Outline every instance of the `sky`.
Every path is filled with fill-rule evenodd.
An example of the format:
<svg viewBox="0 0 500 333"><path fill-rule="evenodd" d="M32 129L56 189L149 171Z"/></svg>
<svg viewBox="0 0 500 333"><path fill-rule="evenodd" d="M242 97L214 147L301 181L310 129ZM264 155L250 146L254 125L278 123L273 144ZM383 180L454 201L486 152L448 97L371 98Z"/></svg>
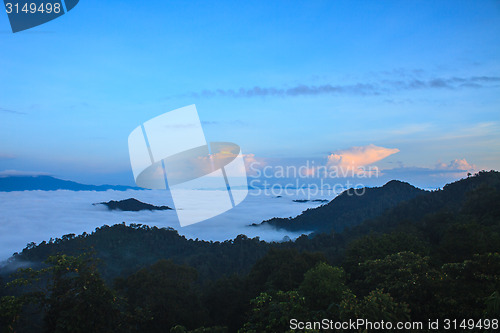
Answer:
<svg viewBox="0 0 500 333"><path fill-rule="evenodd" d="M500 168L500 1L150 1L146 2L82 0L73 10L57 19L35 28L12 34L6 13L0 13L0 174L49 174L60 178L95 184L134 184L128 152L127 139L132 130L149 119L174 109L195 104L208 141L234 142L240 146L250 165L298 165L314 160L318 165L363 167L375 165L381 170L380 184L394 177L422 187L439 187L470 172Z"/></svg>

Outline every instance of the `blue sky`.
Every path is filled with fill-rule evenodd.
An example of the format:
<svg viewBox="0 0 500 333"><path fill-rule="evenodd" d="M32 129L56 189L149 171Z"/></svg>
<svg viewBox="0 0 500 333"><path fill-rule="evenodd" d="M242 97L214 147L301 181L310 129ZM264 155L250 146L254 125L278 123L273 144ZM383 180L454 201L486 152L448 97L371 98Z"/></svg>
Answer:
<svg viewBox="0 0 500 333"><path fill-rule="evenodd" d="M126 141L130 132L141 123L167 111L195 103L209 141L229 141L237 143L250 158L266 163L284 164L311 159L327 164L332 156L352 156L353 151L371 153L370 147L384 148L393 153L381 159L362 159L377 164L388 178L398 178L425 186L441 185L469 170L500 169L500 1L151 1L147 2L82 0L70 13L41 26L12 35L6 13L0 13L0 170L48 173L63 178L89 183L133 184Z"/></svg>

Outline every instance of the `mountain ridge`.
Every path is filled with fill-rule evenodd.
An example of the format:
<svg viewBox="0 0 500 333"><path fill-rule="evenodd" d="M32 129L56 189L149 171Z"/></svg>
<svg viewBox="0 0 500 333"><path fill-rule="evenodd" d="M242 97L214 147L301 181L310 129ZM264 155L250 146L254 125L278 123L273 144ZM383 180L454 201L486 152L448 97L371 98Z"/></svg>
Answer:
<svg viewBox="0 0 500 333"><path fill-rule="evenodd" d="M103 191L112 190L123 191L131 189L132 190L140 190L143 188L121 185L92 185L77 183L77 182L59 179L51 176L45 175L21 176L0 176L0 192L27 191L41 190L46 191L64 190L81 191Z"/></svg>
<svg viewBox="0 0 500 333"><path fill-rule="evenodd" d="M418 188L408 183L397 180L392 180L380 187L356 189L352 188L345 191L328 203L315 208L308 209L297 216L293 218L274 218L264 221L259 224L253 224L253 226L270 225L278 229L284 229L290 231L339 232L345 228L354 226L360 224L364 221L375 217L381 214L386 210L395 206L403 201L411 199L421 194L429 192Z"/></svg>

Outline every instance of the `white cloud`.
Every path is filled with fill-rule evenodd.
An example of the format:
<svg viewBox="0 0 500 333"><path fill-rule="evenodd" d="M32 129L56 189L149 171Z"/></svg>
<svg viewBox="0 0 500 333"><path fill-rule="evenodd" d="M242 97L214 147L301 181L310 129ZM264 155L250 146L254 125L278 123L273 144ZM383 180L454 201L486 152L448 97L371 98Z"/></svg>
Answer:
<svg viewBox="0 0 500 333"><path fill-rule="evenodd" d="M474 164L470 164L465 158L463 159L456 159L452 161L448 164L444 163L439 163L436 165L436 169L440 170L455 171L475 171L477 168Z"/></svg>
<svg viewBox="0 0 500 333"><path fill-rule="evenodd" d="M156 205L167 205L173 208L173 203L168 191L160 190L148 190L108 191L102 192L57 190L59 191L40 191L0 192L0 210L2 214L2 221L0 225L0 261L6 259L15 252L21 251L30 242L38 243L70 233L79 234L85 232L89 233L104 224L111 225L119 223L140 223L160 227L172 227L188 238L218 241L232 239L240 234L246 234L249 238L258 236L264 241L280 241L285 235L293 239L301 235L301 233L274 230L270 227L248 227L253 223L258 223L273 217L286 217L295 216L308 208L315 207L322 203L293 203L292 199L333 199L334 194L324 195L320 194L308 197L302 194L288 196L284 195L280 198L262 195L256 196L252 191L241 204L221 215L181 229L175 211L148 211L134 212L110 211L103 205L92 206L93 203L127 199L132 197L144 202Z"/></svg>

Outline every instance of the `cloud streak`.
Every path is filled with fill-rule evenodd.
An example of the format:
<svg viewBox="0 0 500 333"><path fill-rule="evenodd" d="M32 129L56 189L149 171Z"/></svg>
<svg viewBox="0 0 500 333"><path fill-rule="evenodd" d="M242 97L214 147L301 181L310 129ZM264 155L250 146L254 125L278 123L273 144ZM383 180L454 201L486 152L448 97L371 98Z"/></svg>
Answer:
<svg viewBox="0 0 500 333"><path fill-rule="evenodd" d="M26 115L26 113L24 112L17 111L13 110L0 107L0 112L14 114L22 115Z"/></svg>
<svg viewBox="0 0 500 333"><path fill-rule="evenodd" d="M479 169L476 165L469 162L464 158L462 159L456 159L446 163L439 162L432 167L426 167L406 166L402 164L398 167L391 169L386 169L382 170L387 179L404 179L416 186L429 189L440 188L445 184L464 177L469 173L473 173L479 170Z"/></svg>
<svg viewBox="0 0 500 333"><path fill-rule="evenodd" d="M8 160L16 158L16 156L12 154L8 154L0 153L0 160ZM1 171L0 173L1 175Z"/></svg>
<svg viewBox="0 0 500 333"><path fill-rule="evenodd" d="M405 91L431 89L446 89L455 90L469 88L482 88L497 87L500 83L500 77L496 76L471 76L465 77L433 78L426 80L412 78L404 80L383 80L365 83L360 83L341 85L330 84L314 85L300 84L289 88L269 87L263 87L257 86L250 88L205 90L198 92L187 94L191 97L225 97L242 98L265 97L289 97L308 96L331 95L380 95L396 91Z"/></svg>
<svg viewBox="0 0 500 333"><path fill-rule="evenodd" d="M51 175L50 173L38 171L30 171L12 170L3 170L5 171L0 171L0 177L17 176L38 176ZM14 158L13 156L10 158ZM0 157L1 159L1 155Z"/></svg>

